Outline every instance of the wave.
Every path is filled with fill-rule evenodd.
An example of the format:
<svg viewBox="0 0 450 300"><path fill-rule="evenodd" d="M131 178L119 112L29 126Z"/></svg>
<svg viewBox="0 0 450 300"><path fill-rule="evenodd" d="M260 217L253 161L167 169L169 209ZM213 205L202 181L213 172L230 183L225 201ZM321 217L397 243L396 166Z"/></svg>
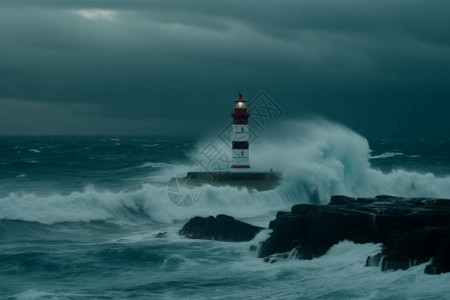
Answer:
<svg viewBox="0 0 450 300"><path fill-rule="evenodd" d="M280 189L295 196L300 201L327 204L331 195L340 194L359 197L371 197L381 194L409 197L450 197L450 176L439 177L431 173L421 173L395 169L385 173L370 166L371 151L367 139L344 126L324 120L315 120L302 122L292 121L282 123L268 131L268 133L251 145L251 164L267 170L271 168L283 172L284 182Z"/></svg>
<svg viewBox="0 0 450 300"><path fill-rule="evenodd" d="M397 156L405 156L411 158L417 158L422 156L420 155L406 155L402 153L398 152L386 152L379 155L370 156L369 160L380 159L389 158Z"/></svg>
<svg viewBox="0 0 450 300"><path fill-rule="evenodd" d="M203 187L201 199L194 205L190 207L180 207L171 202L166 185L146 184L136 190L115 192L98 190L91 186L86 188L82 191L73 192L67 195L56 193L51 195L43 196L30 193L12 193L5 197L0 199L0 220L18 220L48 224L63 222L85 222L102 220L116 222L136 221L137 219L144 218L159 223L170 223L180 220L185 220L194 216L206 216L224 213L240 218L252 217L265 215L273 211L286 208L285 203L276 195L276 191L271 191L260 193L250 193L246 190L240 190L230 187L222 187L218 188L209 186Z"/></svg>
<svg viewBox="0 0 450 300"><path fill-rule="evenodd" d="M174 165L166 164L168 163L158 162L147 162L138 167L139 168L160 168L171 167Z"/></svg>
<svg viewBox="0 0 450 300"><path fill-rule="evenodd" d="M371 155L369 159L373 160L374 159L380 159L389 158L397 156L401 156L405 155L403 153L395 152L385 152L385 153L378 155L372 156Z"/></svg>
<svg viewBox="0 0 450 300"><path fill-rule="evenodd" d="M228 214L238 218L250 218L263 216L267 220L273 219L275 211L290 209L291 204L300 203L326 204L332 195L339 194L360 197L371 197L381 194L410 197L434 197L445 198L450 196L450 177L438 177L431 173L420 173L396 169L386 173L371 167L369 143L365 138L344 126L323 120L302 121L289 121L276 125L250 145L252 170L266 170L273 169L283 173L283 183L274 191L256 192L230 187L218 187L206 186L202 188L200 200L190 207L180 207L171 202L168 193L167 183L171 177L195 169L192 165L171 165L149 162L140 167L158 168L156 174L161 176L159 183L146 183L137 189L114 192L106 190L99 190L92 186L67 194L55 193L45 196L29 193L12 193L0 199L0 219L32 221L48 224L60 222L87 222L95 220L104 220L120 222L145 218L157 223L170 223L196 216L205 216L221 214ZM231 151L227 147L223 151Z"/></svg>

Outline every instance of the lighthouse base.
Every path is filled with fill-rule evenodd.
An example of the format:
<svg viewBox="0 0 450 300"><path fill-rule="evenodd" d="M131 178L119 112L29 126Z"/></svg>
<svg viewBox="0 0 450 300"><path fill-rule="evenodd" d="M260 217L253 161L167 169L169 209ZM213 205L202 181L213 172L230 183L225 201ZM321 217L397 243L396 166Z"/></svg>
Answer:
<svg viewBox="0 0 450 300"><path fill-rule="evenodd" d="M185 179L190 180L196 180L200 182L200 184L209 184L215 186L231 186L241 188L254 189L260 191L275 189L280 184L282 176L280 172L188 172Z"/></svg>

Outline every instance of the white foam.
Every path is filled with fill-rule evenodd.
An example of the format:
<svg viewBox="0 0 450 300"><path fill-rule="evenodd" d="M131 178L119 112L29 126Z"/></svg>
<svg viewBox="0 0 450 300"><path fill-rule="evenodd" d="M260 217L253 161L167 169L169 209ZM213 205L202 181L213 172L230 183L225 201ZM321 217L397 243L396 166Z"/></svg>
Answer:
<svg viewBox="0 0 450 300"><path fill-rule="evenodd" d="M376 159L381 159L388 158L396 156L402 156L405 154L398 152L386 152L384 153L379 155L371 156L370 157L371 160Z"/></svg>
<svg viewBox="0 0 450 300"><path fill-rule="evenodd" d="M319 201L327 204L331 195L338 194L353 196L375 196L381 194L388 194L409 197L450 197L450 176L438 177L431 173L424 173L412 172L396 169L388 173L384 173L371 167L369 159L371 151L367 140L351 130L343 126L323 120L315 120L302 122L294 121L286 122L270 128L268 134L260 138L251 146L251 166L257 166L261 169L273 169L283 172L284 182L281 191L300 201Z"/></svg>
<svg viewBox="0 0 450 300"><path fill-rule="evenodd" d="M450 273L433 276L424 274L425 264L416 266L404 271L395 271L382 272L380 268L374 267L365 267L365 262L368 256L378 254L381 250L381 244L358 244L348 241L343 241L330 248L328 252L321 257L310 260L299 260L295 258L278 260L275 264L264 263L263 260L247 256L245 260L241 258L228 264L227 271L231 274L238 274L245 278L257 278L265 283L257 289L236 288L233 292L234 298L259 298L264 297L272 299L298 299L300 294L302 299L396 299L400 298L409 299L445 299L450 291L450 287L447 283L450 277Z"/></svg>
<svg viewBox="0 0 450 300"><path fill-rule="evenodd" d="M158 162L147 162L138 167L139 168L160 168L171 167L174 165L166 164L168 163Z"/></svg>
<svg viewBox="0 0 450 300"><path fill-rule="evenodd" d="M260 193L250 193L245 190L240 190L230 187L223 187L217 188L209 186L204 187L202 196L196 204L190 207L180 207L171 202L168 196L167 185L144 184L141 188L133 191L127 191L115 192L98 190L93 187L88 187L81 191L73 192L67 195L56 193L46 196L36 195L32 193L12 193L5 197L0 199L0 219L6 219L32 221L48 224L67 221L72 222L86 222L94 220L107 220L121 222L141 217L148 218L155 222L162 223L169 223L179 220L185 220L194 216L206 216L224 213L240 218L267 215L272 218L274 210L287 209L288 205L277 196L275 191Z"/></svg>

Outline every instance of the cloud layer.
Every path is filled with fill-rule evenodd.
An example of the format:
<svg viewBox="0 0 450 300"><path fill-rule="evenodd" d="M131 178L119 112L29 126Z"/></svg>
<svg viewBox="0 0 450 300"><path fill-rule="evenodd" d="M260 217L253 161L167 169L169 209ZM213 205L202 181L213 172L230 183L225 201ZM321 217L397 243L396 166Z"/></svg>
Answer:
<svg viewBox="0 0 450 300"><path fill-rule="evenodd" d="M0 112L7 116L0 120L0 134L187 134L200 133L211 126L221 128L228 120L232 102L240 89L247 95L250 81L253 93L265 89L285 111L284 118L297 118L310 114L317 114L341 122L366 135L378 137L401 136L407 137L446 136L450 129L447 118L450 107L450 20L447 13L450 9L449 1L374 1L368 0L306 1L86 1L24 1L1 1L0 10Z"/></svg>

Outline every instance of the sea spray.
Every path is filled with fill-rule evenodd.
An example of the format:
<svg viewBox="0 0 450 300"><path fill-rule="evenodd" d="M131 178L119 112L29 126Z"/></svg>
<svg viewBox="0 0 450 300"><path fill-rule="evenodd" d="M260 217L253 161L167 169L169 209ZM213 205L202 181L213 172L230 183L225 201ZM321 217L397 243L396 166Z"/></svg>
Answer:
<svg viewBox="0 0 450 300"><path fill-rule="evenodd" d="M298 197L298 201L327 204L331 195L340 194L371 197L381 194L412 197L448 197L450 193L450 176L438 177L431 173L421 173L396 169L384 173L372 167L370 162L371 154L369 143L365 138L344 126L321 119L306 121L296 121L282 122L270 128L264 138L258 139L251 148L251 164L262 170L272 168L283 173L284 184L280 188L285 194Z"/></svg>
<svg viewBox="0 0 450 300"><path fill-rule="evenodd" d="M17 220L37 222L48 224L63 222L85 222L103 220L114 222L134 222L141 217L156 223L171 223L178 220L183 220L196 216L208 216L223 213L239 217L254 217L268 214L277 210L288 208L287 202L281 199L276 191L271 191L255 193L230 187L215 187L207 186L203 187L203 197L194 207L178 207L169 200L167 193L167 186L144 184L140 189L129 191L112 192L103 190L97 190L91 186L80 192L76 191L66 195L57 193L45 196L40 196L30 193L12 193L6 197L0 199L0 220Z"/></svg>

